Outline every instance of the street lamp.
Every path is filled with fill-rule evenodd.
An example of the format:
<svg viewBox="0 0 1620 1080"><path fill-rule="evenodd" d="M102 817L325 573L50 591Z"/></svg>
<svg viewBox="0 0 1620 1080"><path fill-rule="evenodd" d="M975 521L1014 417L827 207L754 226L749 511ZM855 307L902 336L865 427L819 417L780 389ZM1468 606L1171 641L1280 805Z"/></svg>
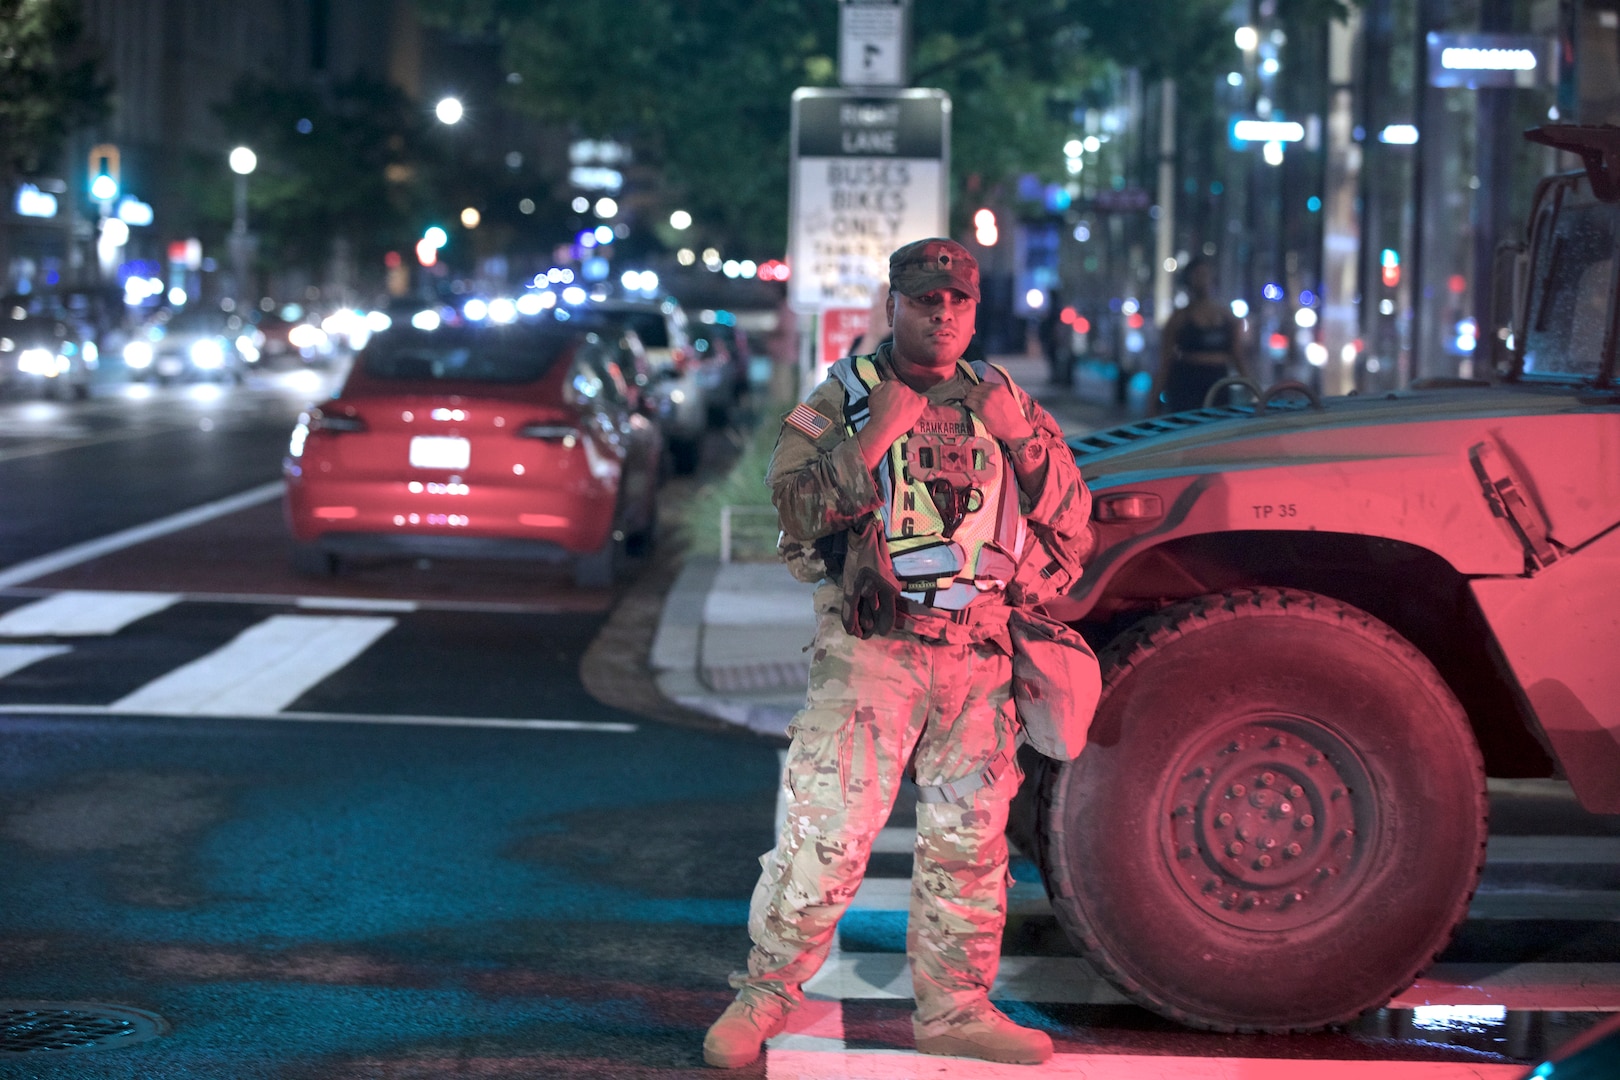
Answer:
<svg viewBox="0 0 1620 1080"><path fill-rule="evenodd" d="M435 105L435 114L439 121L447 125L454 125L462 119L464 114L464 107L460 100L453 96L446 96Z"/></svg>
<svg viewBox="0 0 1620 1080"><path fill-rule="evenodd" d="M230 244L235 282L233 291L237 300L237 307L241 307L246 283L251 246L247 230L247 177L255 170L257 162L256 154L247 146L237 146L229 153L228 164L235 175L234 192L234 217Z"/></svg>

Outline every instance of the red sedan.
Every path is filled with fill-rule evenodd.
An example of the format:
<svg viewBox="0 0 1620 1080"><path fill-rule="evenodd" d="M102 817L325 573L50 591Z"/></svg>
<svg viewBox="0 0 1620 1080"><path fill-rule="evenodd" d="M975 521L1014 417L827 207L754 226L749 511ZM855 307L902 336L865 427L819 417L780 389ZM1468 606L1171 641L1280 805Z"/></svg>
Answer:
<svg viewBox="0 0 1620 1080"><path fill-rule="evenodd" d="M649 546L655 530L661 439L619 366L616 346L594 333L549 322L391 330L378 335L358 357L340 394L299 418L283 468L287 517L295 540L294 567L306 573L333 574L344 557L378 555L572 560L577 584L593 588L609 584L625 550Z"/></svg>

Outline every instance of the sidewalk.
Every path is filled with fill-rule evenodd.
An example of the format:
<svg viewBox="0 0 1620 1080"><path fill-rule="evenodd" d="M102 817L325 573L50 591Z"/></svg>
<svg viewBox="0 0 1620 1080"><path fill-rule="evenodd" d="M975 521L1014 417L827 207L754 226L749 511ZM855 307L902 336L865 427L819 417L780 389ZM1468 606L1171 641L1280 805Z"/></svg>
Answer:
<svg viewBox="0 0 1620 1080"><path fill-rule="evenodd" d="M810 601L814 586L795 581L779 561L721 563L712 557L689 559L665 600L650 657L662 695L676 703L763 734L785 737L787 724L803 702L809 672L809 649L816 628ZM1070 390L1047 388L1045 362L1020 356L994 358L1056 418L1066 435L1078 435L1129 420L1122 410L1083 401Z"/></svg>

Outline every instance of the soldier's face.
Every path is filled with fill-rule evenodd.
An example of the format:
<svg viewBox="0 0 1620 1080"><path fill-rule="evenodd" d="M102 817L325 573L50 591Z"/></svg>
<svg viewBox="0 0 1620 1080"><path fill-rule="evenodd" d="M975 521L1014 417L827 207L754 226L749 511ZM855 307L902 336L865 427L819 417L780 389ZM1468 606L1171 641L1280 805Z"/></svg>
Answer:
<svg viewBox="0 0 1620 1080"><path fill-rule="evenodd" d="M894 350L899 357L911 363L935 369L949 369L963 353L974 333L977 302L956 289L942 288L914 297L892 292L888 300L888 310L894 333Z"/></svg>

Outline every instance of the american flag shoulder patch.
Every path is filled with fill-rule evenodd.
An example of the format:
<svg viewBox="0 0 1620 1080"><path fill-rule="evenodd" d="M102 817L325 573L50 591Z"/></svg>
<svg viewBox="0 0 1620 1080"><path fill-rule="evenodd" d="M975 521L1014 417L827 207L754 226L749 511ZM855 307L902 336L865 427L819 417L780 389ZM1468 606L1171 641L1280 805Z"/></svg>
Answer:
<svg viewBox="0 0 1620 1080"><path fill-rule="evenodd" d="M813 440L819 439L831 426L831 421L806 404L801 403L788 413L784 419L786 423Z"/></svg>

